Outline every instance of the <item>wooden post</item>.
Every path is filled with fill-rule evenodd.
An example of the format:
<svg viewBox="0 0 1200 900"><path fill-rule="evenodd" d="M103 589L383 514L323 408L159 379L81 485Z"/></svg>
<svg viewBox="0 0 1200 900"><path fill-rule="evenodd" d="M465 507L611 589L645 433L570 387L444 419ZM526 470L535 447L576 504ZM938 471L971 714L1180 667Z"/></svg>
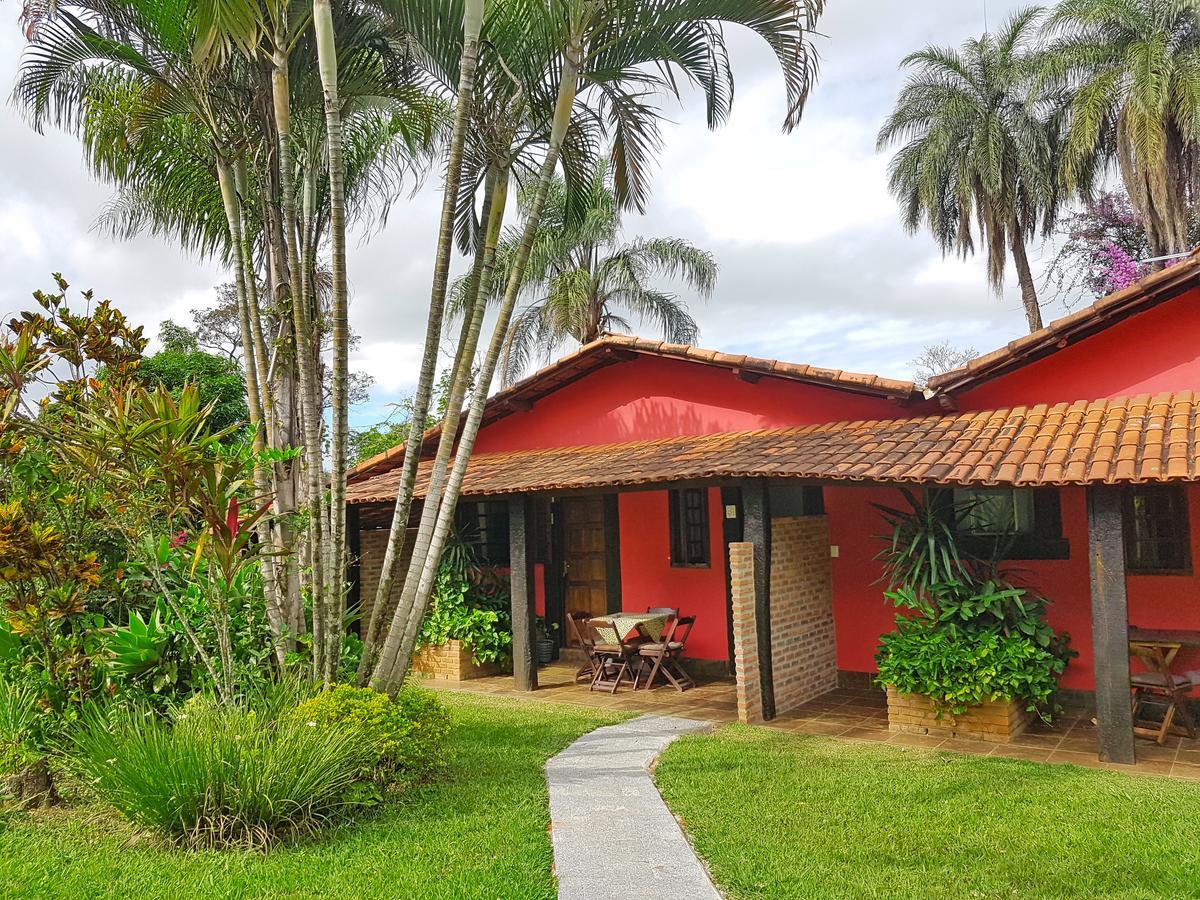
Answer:
<svg viewBox="0 0 1200 900"><path fill-rule="evenodd" d="M358 506L350 504L346 509L346 527L348 562L347 580L348 584L347 603L347 612L361 613L361 526ZM355 634L361 634L361 618L356 616L349 630Z"/></svg>
<svg viewBox="0 0 1200 900"><path fill-rule="evenodd" d="M509 498L510 585L513 637L512 645L513 673L517 690L533 691L537 689L537 670L535 654L535 597L531 541L534 525L530 501L524 495Z"/></svg>
<svg viewBox="0 0 1200 900"><path fill-rule="evenodd" d="M1099 758L1104 761L1133 764L1135 756L1131 703L1128 640L1128 624L1121 496L1119 487L1102 485L1087 488L1089 549L1096 705L1100 747Z"/></svg>
<svg viewBox="0 0 1200 900"><path fill-rule="evenodd" d="M772 656L770 596L771 566L771 522L768 489L765 479L751 479L742 485L742 497L744 521L743 540L754 545L754 575L755 611L763 720L769 720L775 717Z"/></svg>

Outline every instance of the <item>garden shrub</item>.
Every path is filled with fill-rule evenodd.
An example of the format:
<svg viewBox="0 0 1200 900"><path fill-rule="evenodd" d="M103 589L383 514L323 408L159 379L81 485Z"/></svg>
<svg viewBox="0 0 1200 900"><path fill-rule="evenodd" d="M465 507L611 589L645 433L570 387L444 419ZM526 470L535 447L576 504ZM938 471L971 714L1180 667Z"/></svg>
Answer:
<svg viewBox="0 0 1200 900"><path fill-rule="evenodd" d="M170 723L151 713L119 709L108 715L93 713L74 739L73 762L95 795L135 824L184 847L263 849L292 836L316 830L354 809L356 784L374 749L355 726L338 723L320 729L293 714L271 715L236 706L221 706L206 698L198 698L181 708Z"/></svg>
<svg viewBox="0 0 1200 900"><path fill-rule="evenodd" d="M892 531L879 558L884 563L885 597L906 613L896 616L896 630L882 636L876 658L879 684L930 698L939 716L948 712L956 716L988 700L1015 700L1048 719L1054 710L1058 680L1073 655L1067 633L1056 633L1046 619L1048 600L1010 582L997 569L1004 541L997 541L997 558L988 559L970 555L959 547L963 524L974 507L933 498L928 503L909 491L902 491L910 506L907 510L879 507Z"/></svg>
<svg viewBox="0 0 1200 900"><path fill-rule="evenodd" d="M404 687L393 697L369 688L359 688L348 685L337 685L300 704L293 714L296 718L322 731L349 726L372 748L372 755L362 769L361 777L381 787L394 783L410 784L429 779L441 773L447 762L446 739L449 733L449 715L443 704L432 693L413 687Z"/></svg>
<svg viewBox="0 0 1200 900"><path fill-rule="evenodd" d="M946 628L927 619L898 617L896 630L883 636L877 660L879 683L893 686L900 692L928 696L940 714L960 715L970 708L992 699L1023 701L1030 710L1044 710L1050 705L1067 660L1021 634L1005 634L998 629L968 630Z"/></svg>
<svg viewBox="0 0 1200 900"><path fill-rule="evenodd" d="M440 646L452 640L460 641L471 652L475 664L506 663L511 659L512 632L510 595L507 576L479 563L471 545L454 532L440 560L434 591L418 637L418 646Z"/></svg>

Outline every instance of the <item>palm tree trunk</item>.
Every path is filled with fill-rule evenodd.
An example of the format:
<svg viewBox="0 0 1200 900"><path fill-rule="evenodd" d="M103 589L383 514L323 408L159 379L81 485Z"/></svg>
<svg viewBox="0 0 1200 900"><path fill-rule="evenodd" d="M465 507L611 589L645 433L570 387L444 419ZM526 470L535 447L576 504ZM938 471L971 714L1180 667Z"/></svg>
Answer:
<svg viewBox="0 0 1200 900"><path fill-rule="evenodd" d="M464 0L463 42L456 107L450 140L429 313L421 367L413 405L400 482L372 614L388 606L409 520L426 418L431 400L445 307L453 238L454 212L460 184L466 135L473 108L480 39L485 0ZM363 652L366 667L374 667L378 646L374 635L368 633Z"/></svg>
<svg viewBox="0 0 1200 900"><path fill-rule="evenodd" d="M277 568L277 576L285 603L286 617L293 635L303 635L307 628L299 576L294 553L299 541L292 521L298 508L300 492L300 465L291 459L274 463L273 468L279 544L286 552ZM273 384L275 434L272 445L279 450L300 445L296 411L298 399L293 353L280 354L280 348L296 346L289 318L284 314L279 321L279 332L274 339L276 346L270 356L266 379ZM272 303L279 304L287 277L283 262L286 256L279 207L277 154L269 152L265 169L267 188L262 199L262 214L266 229L267 285ZM269 133L274 131L274 115L263 126Z"/></svg>
<svg viewBox="0 0 1200 900"><path fill-rule="evenodd" d="M347 447L348 437L348 317L343 141L338 93L337 57L330 0L314 0L313 17L326 120L330 204L332 291L332 341L333 345L332 404L330 526L331 561L326 593L329 610L326 682L330 683L336 676L340 650L341 622L344 614L345 592Z"/></svg>
<svg viewBox="0 0 1200 900"><path fill-rule="evenodd" d="M1042 328L1043 324L1033 276L1027 257L1023 231L1020 228L1015 215L1009 226L1011 247L1022 295L1022 301L1027 319L1028 328L1031 333Z"/></svg>
<svg viewBox="0 0 1200 900"><path fill-rule="evenodd" d="M564 49L562 68L549 144L527 215L520 245L512 266L492 337L472 393L468 416L460 438L453 467L439 501L439 510L428 552L422 566L402 639L395 642L391 633L387 640L395 649L386 647L372 680L373 687L393 692L402 684L407 674L419 630L431 596L442 551L451 527L462 483L478 432L490 387L523 279L524 273L541 220L541 214L557 167L578 87L578 77L583 57L582 34L576 34Z"/></svg>
<svg viewBox="0 0 1200 900"><path fill-rule="evenodd" d="M313 331L308 309L302 297L293 187L292 156L290 132L290 99L286 52L287 40L286 23L281 15L276 25L272 78L272 90L279 147L280 204L287 259L289 295L295 333L296 355L299 373L307 498L309 539L312 546L310 588L313 612L313 678L322 678L325 664L324 597L323 559L324 533L322 525L323 466L320 440L321 392L313 367Z"/></svg>
<svg viewBox="0 0 1200 900"><path fill-rule="evenodd" d="M262 397L259 384L259 366L253 350L254 345L250 321L247 275L254 278L254 269L245 235L241 204L230 165L221 155L217 154L218 179L230 234L237 257L234 267L239 327L242 341L249 415L255 453L260 456L265 449ZM285 637L286 629L280 608L273 565L271 559L264 559L262 567L265 605L276 659L282 672L286 657ZM257 458L252 471L256 492L261 498L270 493L267 475ZM266 523L260 522L256 529L260 540L270 542L269 528Z"/></svg>
<svg viewBox="0 0 1200 900"><path fill-rule="evenodd" d="M241 225L241 257L245 272L247 317L259 387L261 394L262 428L255 426L255 451L260 454L268 447L278 447L278 430L275 420L276 410L260 313L257 271L254 262L252 243L243 218ZM287 626L274 634L282 651L278 659L282 671L287 652L295 649L287 610L286 598L282 595L276 559L265 554L261 560L264 588L264 597L269 620L273 611L280 623ZM263 469L261 461L256 467L255 476L260 495L270 495L276 516L280 515L274 467ZM248 197L248 182L244 157L234 162L233 176L240 212L245 210ZM261 521L256 527L260 545L265 548L283 546L277 536L278 521L272 522ZM261 484L258 472L262 467Z"/></svg>
<svg viewBox="0 0 1200 900"><path fill-rule="evenodd" d="M477 247L475 261L468 281L467 304L463 312L463 322L437 452L431 467L425 501L402 593L388 634L389 644L385 644L383 656L394 658L394 649L407 631L414 608L414 601L424 565L429 555L440 507L439 501L455 445L464 401L471 386L475 357L486 309L507 200L509 172L492 166L487 174L481 217L483 233ZM415 630L421 629L419 619Z"/></svg>

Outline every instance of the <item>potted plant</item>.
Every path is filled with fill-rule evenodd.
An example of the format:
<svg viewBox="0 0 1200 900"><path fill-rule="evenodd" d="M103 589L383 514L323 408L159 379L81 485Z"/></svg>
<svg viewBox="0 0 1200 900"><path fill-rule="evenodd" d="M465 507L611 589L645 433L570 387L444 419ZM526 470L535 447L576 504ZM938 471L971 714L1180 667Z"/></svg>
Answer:
<svg viewBox="0 0 1200 900"><path fill-rule="evenodd" d="M889 727L898 731L947 734L1006 741L1023 730L1035 714L1048 719L1060 676L1072 655L1068 635L1055 633L1044 617L1049 601L1009 582L997 570L996 560L970 556L959 549L959 526L968 511L948 504L922 501L906 490L910 510L881 509L893 529L882 557L888 588L884 595L903 612L896 617L896 629L882 637L877 658L878 682L888 690Z"/></svg>
<svg viewBox="0 0 1200 900"><path fill-rule="evenodd" d="M428 676L456 680L462 680L494 674L509 662L512 637L510 597L507 578L494 570L477 564L468 544L455 541L444 553L438 573L434 594L418 639L418 650L413 659L413 669Z"/></svg>
<svg viewBox="0 0 1200 900"><path fill-rule="evenodd" d="M546 665L553 661L556 646L556 642L552 633L557 630L557 623L548 623L545 617L539 615L536 619L535 653L537 664Z"/></svg>

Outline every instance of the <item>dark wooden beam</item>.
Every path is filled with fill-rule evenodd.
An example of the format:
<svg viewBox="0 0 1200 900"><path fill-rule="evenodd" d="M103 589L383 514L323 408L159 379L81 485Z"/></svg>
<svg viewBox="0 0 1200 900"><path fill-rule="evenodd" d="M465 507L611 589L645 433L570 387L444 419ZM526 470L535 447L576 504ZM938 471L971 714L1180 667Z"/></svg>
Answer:
<svg viewBox="0 0 1200 900"><path fill-rule="evenodd" d="M755 615L761 688L762 715L765 721L775 717L771 636L771 613L770 594L771 520L768 487L765 479L747 479L742 487L743 523L743 540L754 544Z"/></svg>
<svg viewBox="0 0 1200 900"><path fill-rule="evenodd" d="M1092 622L1096 704L1101 760L1119 763L1134 764L1135 756L1130 690L1127 606L1121 495L1119 486L1088 486L1087 493Z"/></svg>
<svg viewBox="0 0 1200 900"><path fill-rule="evenodd" d="M507 406L514 411L525 412L531 411L534 405L534 401L526 398L513 398L507 401Z"/></svg>
<svg viewBox="0 0 1200 900"><path fill-rule="evenodd" d="M510 570L510 586L513 635L512 650L514 680L518 690L531 691L537 689L537 669L535 655L535 598L532 542L534 527L531 502L525 495L509 498Z"/></svg>
<svg viewBox="0 0 1200 900"><path fill-rule="evenodd" d="M740 368L734 368L733 371L737 376L741 380L751 384L757 384L762 376L757 372Z"/></svg>
<svg viewBox="0 0 1200 900"><path fill-rule="evenodd" d="M611 493L604 496L604 526L606 591L607 613L615 613L621 611L623 602L622 593L620 550L619 498L617 493Z"/></svg>
<svg viewBox="0 0 1200 900"><path fill-rule="evenodd" d="M347 600L347 611L355 613L361 611L361 532L360 511L357 506L348 505L346 509L346 528L348 557L347 576L348 587ZM361 634L361 622L356 615L349 630L356 634Z"/></svg>
<svg viewBox="0 0 1200 900"><path fill-rule="evenodd" d="M607 348L605 351L605 356L611 359L621 362L631 361L638 358L639 354L635 351L621 348Z"/></svg>

